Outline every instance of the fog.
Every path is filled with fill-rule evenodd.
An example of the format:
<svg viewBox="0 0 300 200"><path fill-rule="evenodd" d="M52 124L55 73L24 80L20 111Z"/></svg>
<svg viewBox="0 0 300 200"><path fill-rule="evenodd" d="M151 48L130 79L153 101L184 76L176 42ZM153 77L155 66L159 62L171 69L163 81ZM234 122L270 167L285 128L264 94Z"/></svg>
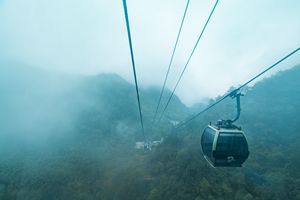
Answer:
<svg viewBox="0 0 300 200"><path fill-rule="evenodd" d="M8 62L4 63L2 62L0 78L1 114L1 135L19 137L26 140L36 140L40 142L47 139L50 135L60 136L58 135L69 133L73 131L76 118L82 110L92 106L94 102L89 102L89 99L81 94L79 87L79 77L62 74L58 74L18 63Z"/></svg>
<svg viewBox="0 0 300 200"><path fill-rule="evenodd" d="M51 71L61 71L74 74L94 75L103 72L111 72L119 74L129 82L133 83L133 77L122 2L108 1L55 1L43 2L35 0L28 1L14 0L3 0L0 5L0 59L8 59L31 65ZM299 47L300 24L299 1L295 0L285 2L277 0L258 1L241 1L232 0L219 2L176 92L179 97L186 105L190 106L205 99L224 94L228 88L244 83L294 50ZM186 1L139 1L133 0L127 2L139 85L147 87L152 86L162 86L170 59L186 3ZM168 89L173 89L215 2L211 1L191 1L167 84ZM299 52L264 76L269 76L281 69L287 69L300 63Z"/></svg>
<svg viewBox="0 0 300 200"><path fill-rule="evenodd" d="M197 160L199 144L190 136L178 141L174 139L175 147L166 146L166 151L148 160L143 151L134 149L135 142L144 140L139 119L135 90L122 2L118 1L42 1L0 0L0 145L0 198L9 199L42 198L57 199L89 199L104 197L108 199L115 195L129 198L131 194L143 193L139 197L146 199L150 191L143 194L145 177L150 174L162 175L164 167L163 162L169 159L168 166L172 175L171 180L176 171L180 173L189 168L175 168L186 165L189 155L197 155ZM246 1L227 0L219 2L182 79L175 93L180 99L174 97L160 127L151 137L158 140L174 128L167 120L181 121L191 113L186 106L202 109L210 99L224 94L231 87L243 84L300 46L300 26L299 1L260 0ZM187 1L147 1L127 0L139 88L141 89L142 111L145 120L146 134L150 134L150 124L165 76L184 10ZM167 94L175 85L215 2L206 1L191 1L167 83ZM290 68L300 63L300 57L298 52L260 78L269 77L278 71ZM188 148L181 146L185 140L190 148L196 147L192 153L187 153ZM201 159L195 166L205 166ZM260 130L260 125L257 121L255 131ZM259 137L253 136L251 145L256 143L255 139ZM191 128L198 133L199 125ZM254 173L260 172L253 164Z"/></svg>
<svg viewBox="0 0 300 200"><path fill-rule="evenodd" d="M134 137L130 138L127 144L113 142L116 138L120 138L118 142L122 142L124 138L141 131L137 123L128 124L128 120L117 120L113 113L114 109L108 104L105 95L111 95L105 91L114 75L91 76L73 75L51 71L16 62L1 62L0 87L0 140L0 199L25 199L24 195L34 198L52 198L61 195L62 190L57 187L56 183L52 183L49 177L61 177L66 186L70 184L77 186L79 181L70 180L65 176L77 176L82 173L91 181L91 175L98 180L100 171L104 168L114 152L111 148L116 147L134 152ZM122 165L124 159L117 158L112 163L118 163ZM33 193L27 188L44 187ZM9 193L13 187L18 188L16 193ZM91 168L91 165L97 167L97 170ZM79 196L75 193L74 199ZM72 170L77 171L74 175ZM98 185L93 187L97 190ZM103 79L108 76L107 80Z"/></svg>
<svg viewBox="0 0 300 200"><path fill-rule="evenodd" d="M153 133L149 132L152 116L156 107L156 101L159 97L160 87L142 83L140 88L142 111L147 129L146 137L157 140L166 136L165 144L157 146L153 153L145 154L143 149L135 149L135 142L143 140L134 86L116 74L78 73L74 71L28 64L24 61L7 57L0 62L0 161L0 199L110 199L121 197L125 199L146 199L154 196L156 186L162 191L170 191L169 186L178 188L175 196L185 190L185 184L180 183L174 178L185 179L189 176L191 181L186 190L194 189L196 195L200 195L198 185L202 188L213 187L218 188L210 191L215 192L214 196L220 196L219 189L224 190L221 196L230 200L234 196L256 196L273 197L277 195L288 196L282 189L284 177L294 187L294 177L289 177L290 169L296 169L293 174L298 172L296 165L289 163L285 165L277 160L287 160L282 152L286 146L289 152L295 152L290 159L297 160L295 148L298 142L292 138L287 139L295 142L291 147L286 140L282 142L277 138L285 136L279 128L274 127L274 116L281 129L291 116L299 117L299 111L295 95L287 95L299 91L297 75L299 68L281 73L286 75L280 79L280 74L267 81L263 81L253 90L248 91L250 98L245 106L241 120L245 125L245 132L249 132L249 144L255 146L252 160L246 163L246 169L210 169L202 156L199 142L201 129L213 118L218 119L224 114L231 117L230 109L235 112L234 101L227 99L227 103L200 119L192 123L187 130L175 131L169 120L184 120L191 112L175 95L161 124ZM293 130L298 130L298 117L292 123ZM220 182L209 179L211 186L204 177L219 177ZM271 189L265 190L264 184L272 185ZM267 129L262 135L258 134L263 128ZM285 166L284 170L274 168L274 163L277 168ZM200 103L195 109L204 108ZM265 127L263 120L271 124ZM269 167L263 167L267 159ZM169 99L167 93L162 101ZM272 101L273 95L278 102ZM269 112L276 113L269 117ZM291 136L298 136L296 131ZM241 188L235 186L242 183ZM277 178L278 170L281 177Z"/></svg>

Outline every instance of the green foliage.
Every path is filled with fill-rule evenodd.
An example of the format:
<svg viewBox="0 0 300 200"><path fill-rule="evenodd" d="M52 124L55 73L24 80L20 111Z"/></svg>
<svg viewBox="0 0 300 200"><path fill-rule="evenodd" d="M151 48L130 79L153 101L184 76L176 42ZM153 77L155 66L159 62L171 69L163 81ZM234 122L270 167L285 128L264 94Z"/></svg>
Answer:
<svg viewBox="0 0 300 200"><path fill-rule="evenodd" d="M300 111L300 66L281 72L246 89L245 97L241 97L242 113L237 125L242 127L249 141L250 155L243 168L222 168L212 169L203 157L200 142L202 131L210 121L213 123L220 119L234 118L235 114L235 101L228 99L178 130L167 119L182 120L189 114L188 109L176 98L153 137L158 139L164 134L164 142L156 147L153 151L146 155L142 149L135 149L135 142L142 139L134 87L116 75L100 75L96 77L86 77L77 80L80 86L77 92L88 99L89 105L82 105L75 100L76 95L71 92L68 93L72 116L70 120L76 125L73 129L56 129L54 134L50 135L43 141L23 140L27 137L12 135L3 137L0 141L0 199L7 200L16 199L86 199L121 200L141 200L222 199L248 200L273 199L299 199L300 185L299 157ZM146 128L149 129L159 95L159 90L151 88L141 90L143 115L145 115ZM217 100L222 97L210 100L210 104ZM193 110L201 108L204 105L198 105ZM168 100L164 97L163 101Z"/></svg>
<svg viewBox="0 0 300 200"><path fill-rule="evenodd" d="M154 188L155 189L152 189L150 193L148 198L146 199L149 200L160 200L161 198L160 192L156 191L158 190Z"/></svg>
<svg viewBox="0 0 300 200"><path fill-rule="evenodd" d="M211 186L207 180L205 179L207 178L203 178L200 184L200 189L197 190L197 192L199 192L204 198L210 196Z"/></svg>

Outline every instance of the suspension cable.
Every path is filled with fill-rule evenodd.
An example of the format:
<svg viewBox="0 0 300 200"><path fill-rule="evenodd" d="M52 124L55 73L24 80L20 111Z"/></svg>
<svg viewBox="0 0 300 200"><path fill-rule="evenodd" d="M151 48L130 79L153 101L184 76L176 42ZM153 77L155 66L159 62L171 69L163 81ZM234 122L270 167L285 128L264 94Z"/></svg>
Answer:
<svg viewBox="0 0 300 200"><path fill-rule="evenodd" d="M160 122L170 102L171 98L172 98L175 91L184 73L187 67L194 52L201 38L208 23L217 5L219 0L217 0L210 14L208 19L207 20L205 25L196 43L193 50L192 49L192 53L191 53L189 58L181 74L175 86L175 87L172 92L164 109L157 124L157 126Z"/></svg>
<svg viewBox="0 0 300 200"><path fill-rule="evenodd" d="M190 0L188 0L185 10L182 21L180 27L179 31L175 44L171 58L167 72L164 82L161 93L159 99L156 109L154 117L152 122L151 129L152 130L157 113L161 100L163 92L164 92L165 85L167 80L170 69L173 59L177 45L179 38L182 28L186 14L189 4Z"/></svg>
<svg viewBox="0 0 300 200"><path fill-rule="evenodd" d="M142 114L141 109L139 94L138 87L137 79L136 74L134 58L132 44L130 30L128 15L127 9L126 0L123 0L124 13L125 15L127 29L128 37L130 48L131 58L133 69L136 90L138 103L139 111L141 123L143 134L144 139L145 141L145 136L143 122Z"/></svg>
<svg viewBox="0 0 300 200"><path fill-rule="evenodd" d="M226 95L221 99L205 109L199 113L182 124L177 127L178 128L189 122L206 111L211 108L225 99L229 96L230 96L235 93L248 84L260 76L274 67L289 57L295 53L300 50L300 47L294 51L283 58L265 70L247 82L238 88L234 90L230 93Z"/></svg>

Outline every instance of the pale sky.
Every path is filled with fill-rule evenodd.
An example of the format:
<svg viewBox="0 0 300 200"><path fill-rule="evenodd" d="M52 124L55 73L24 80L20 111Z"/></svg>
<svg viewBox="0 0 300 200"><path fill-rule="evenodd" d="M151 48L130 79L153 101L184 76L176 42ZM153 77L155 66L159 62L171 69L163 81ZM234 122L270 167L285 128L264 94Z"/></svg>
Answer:
<svg viewBox="0 0 300 200"><path fill-rule="evenodd" d="M129 82L134 83L122 0L85 0L53 0L49 1L31 0L0 0L0 59L8 59L55 71L77 74L117 73ZM212 98L223 94L232 86L237 86L244 83L291 52L300 47L300 0L220 0L179 85L175 93L188 106L200 101L207 97ZM138 82L140 87L156 86L162 87L187 1L188 0L127 0L128 9L137 74ZM210 0L191 0L166 87L173 91L173 89L216 1ZM279 70L290 68L300 63L300 51L269 72L267 76L275 73Z"/></svg>

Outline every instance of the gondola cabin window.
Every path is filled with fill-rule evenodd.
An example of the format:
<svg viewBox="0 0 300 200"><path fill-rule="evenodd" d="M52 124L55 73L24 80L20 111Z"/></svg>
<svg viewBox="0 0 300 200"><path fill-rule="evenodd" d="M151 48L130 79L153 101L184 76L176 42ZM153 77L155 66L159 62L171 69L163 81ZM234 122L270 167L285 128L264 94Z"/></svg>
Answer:
<svg viewBox="0 0 300 200"><path fill-rule="evenodd" d="M245 154L247 151L247 146L245 138L241 133L222 133L221 131L218 138L216 150L219 151L224 151L224 153L241 154Z"/></svg>
<svg viewBox="0 0 300 200"><path fill-rule="evenodd" d="M240 128L235 127L229 128L222 128L209 125L204 131L202 135L201 142L203 152L205 155L204 157L212 167L241 167L249 155L248 145L247 140L243 132Z"/></svg>
<svg viewBox="0 0 300 200"><path fill-rule="evenodd" d="M215 134L216 133L213 129L209 128L206 128L206 129L203 134L202 140L201 144L202 142L202 148L205 155L207 155L209 159L212 159L212 150Z"/></svg>

